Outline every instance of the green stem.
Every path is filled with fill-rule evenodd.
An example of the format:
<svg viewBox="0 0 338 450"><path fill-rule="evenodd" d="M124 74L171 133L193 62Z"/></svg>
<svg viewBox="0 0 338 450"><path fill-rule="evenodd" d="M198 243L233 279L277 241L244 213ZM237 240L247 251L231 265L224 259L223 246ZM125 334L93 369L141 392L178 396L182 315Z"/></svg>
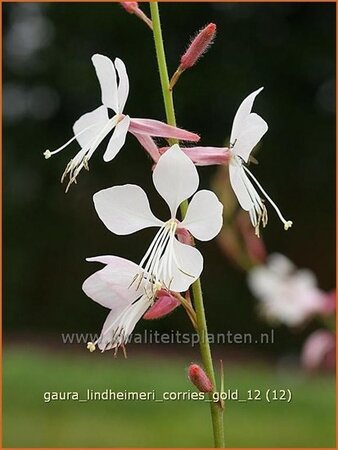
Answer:
<svg viewBox="0 0 338 450"><path fill-rule="evenodd" d="M150 2L151 15L152 19L153 27L153 33L158 66L160 77L167 121L168 125L176 126L176 122L172 91L169 90L169 79L166 60L161 27L158 4L157 2Z"/></svg>
<svg viewBox="0 0 338 450"><path fill-rule="evenodd" d="M176 120L173 99L173 95L169 88L169 79L164 48L162 34L158 4L157 2L150 2L150 7L153 26L153 34L159 71L167 121L168 125L176 126ZM196 312L197 322L197 329L199 336L200 351L204 367L206 372L213 384L216 391L216 382L210 347L208 340L208 334L200 279L198 279L192 284L193 299ZM220 448L224 447L223 410L219 403L211 401L210 405L215 447ZM188 201L186 200L180 206L182 217L185 216L188 206ZM212 392L209 399L212 400ZM174 140L170 143L175 144Z"/></svg>

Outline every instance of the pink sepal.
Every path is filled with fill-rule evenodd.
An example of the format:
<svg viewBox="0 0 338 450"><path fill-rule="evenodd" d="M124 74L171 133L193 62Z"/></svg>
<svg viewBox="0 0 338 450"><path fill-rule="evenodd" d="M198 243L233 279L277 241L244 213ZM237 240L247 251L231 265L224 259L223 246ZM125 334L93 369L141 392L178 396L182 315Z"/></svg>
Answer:
<svg viewBox="0 0 338 450"><path fill-rule="evenodd" d="M150 307L148 311L144 314L143 319L149 320L162 318L170 313L180 305L180 303L174 296L170 294L170 292L162 288L157 294L157 299L155 303Z"/></svg>
<svg viewBox="0 0 338 450"><path fill-rule="evenodd" d="M197 134L175 127L169 125L159 121L151 119L136 119L132 118L130 123L129 130L130 132L149 135L149 136L158 137L170 138L188 141L194 142L198 142L200 138Z"/></svg>
<svg viewBox="0 0 338 450"><path fill-rule="evenodd" d="M185 148L181 147L182 151L193 161L195 165L201 166L216 165L226 165L229 163L231 156L228 148L224 147L209 147L197 146L195 147L187 147ZM160 147L160 153L163 154L170 147Z"/></svg>
<svg viewBox="0 0 338 450"><path fill-rule="evenodd" d="M302 363L305 368L311 371L321 369L329 369L333 370L335 367L336 339L335 334L325 329L319 329L310 335L306 341L303 347L301 358Z"/></svg>

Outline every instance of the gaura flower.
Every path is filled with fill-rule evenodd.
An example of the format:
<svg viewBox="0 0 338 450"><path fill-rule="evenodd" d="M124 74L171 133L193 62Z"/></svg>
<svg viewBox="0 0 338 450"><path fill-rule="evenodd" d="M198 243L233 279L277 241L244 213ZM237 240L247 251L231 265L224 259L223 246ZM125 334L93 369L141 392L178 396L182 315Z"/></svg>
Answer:
<svg viewBox="0 0 338 450"><path fill-rule="evenodd" d="M230 183L235 193L242 208L249 212L252 225L254 226L256 235L259 236L259 227L261 223L265 227L268 220L267 210L263 200L253 184L255 184L264 196L273 206L284 225L284 229L287 230L292 226L292 221L284 219L284 218L277 206L268 195L254 176L249 170L246 165L253 149L256 146L268 129L268 125L259 115L251 112L255 98L264 88L260 88L252 93L243 100L236 113L233 123L230 140L230 149L231 157L229 167Z"/></svg>
<svg viewBox="0 0 338 450"><path fill-rule="evenodd" d="M156 292L156 287L152 286L143 279L139 281L136 289L130 289L130 281L139 268L136 264L128 260L119 257L106 255L90 258L87 261L105 264L104 268L96 272L84 281L82 288L86 295L104 307L110 309L110 311L105 321L99 338L94 342L89 342L87 347L90 351L94 351L97 345L101 351L112 349L117 349L125 345L136 324L147 310L153 303Z"/></svg>
<svg viewBox="0 0 338 450"><path fill-rule="evenodd" d="M251 112L255 97L260 93L263 88L260 88L248 96L241 104L235 116L232 128L230 140L230 148L224 147L208 147L198 146L182 148L185 154L197 165L203 166L210 165L229 165L230 184L235 193L242 208L249 212L251 222L255 229L255 233L259 238L259 227L261 223L265 227L268 219L267 210L263 200L256 188L257 187L262 194L273 206L284 225L285 231L292 226L292 221L284 219L284 218L277 206L265 191L258 181L250 171L246 165L250 158L250 154L254 148L268 129L266 122L258 115ZM168 148L164 147L158 150L163 154Z"/></svg>
<svg viewBox="0 0 338 450"><path fill-rule="evenodd" d="M283 255L279 254L272 254L268 259L266 265L257 266L250 271L248 277L248 283L252 292L260 302L261 309L264 315L272 321L276 321L292 327L300 325L304 322L312 317L316 314L321 314L326 304L326 294L318 288L316 277L310 270L304 269L298 270L291 261Z"/></svg>
<svg viewBox="0 0 338 450"><path fill-rule="evenodd" d="M199 135L166 124L156 120L148 119L133 119L123 113L129 92L129 81L125 65L119 58L115 59L114 63L107 57L96 53L92 59L101 88L102 100L102 105L90 112L83 115L76 121L73 127L74 137L54 151L47 150L43 153L46 159L61 151L76 139L82 148L68 164L63 175L62 182L68 173L69 181L66 191L72 183L76 182L76 178L83 167L88 170L88 163L93 154L103 140L113 131L103 156L104 161L108 162L113 159L124 145L128 131L134 135L156 163L159 158L159 152L151 137L173 138L182 140L199 141ZM114 113L113 117L108 116L110 111Z"/></svg>
<svg viewBox="0 0 338 450"><path fill-rule="evenodd" d="M202 146L182 147L182 151L193 161L195 165L203 166L214 165L229 165L230 183L242 208L249 212L251 222L255 229L255 233L259 238L259 228L261 223L265 227L268 220L267 210L264 202L256 188L257 187L262 194L271 204L276 211L283 224L285 230L289 229L292 225L292 221L285 219L279 209L254 176L249 170L246 164L249 161L251 152L268 129L268 125L259 115L251 112L255 97L260 93L263 88L260 88L248 96L241 104L235 116L232 128L230 140L230 148L226 147ZM168 147L163 147L159 149L160 154L164 154L168 149Z"/></svg>
<svg viewBox="0 0 338 450"><path fill-rule="evenodd" d="M153 172L153 180L156 190L166 202L170 210L170 218L165 221L156 218L151 211L147 195L140 186L128 184L121 186L117 186L102 190L95 194L93 198L96 210L100 218L108 229L112 232L119 235L126 235L150 227L157 227L158 231L141 261L131 283L137 285L144 278L149 282L175 292L186 291L189 287L199 276L203 267L203 257L195 247L180 242L175 236L183 229L188 230L197 240L207 241L215 237L219 232L222 226L222 213L223 207L213 192L206 190L201 190L196 193L199 183L199 178L196 168L190 159L183 153L178 145L174 145L160 158ZM195 192L183 221L179 221L176 216L179 205L185 200L191 197Z"/></svg>

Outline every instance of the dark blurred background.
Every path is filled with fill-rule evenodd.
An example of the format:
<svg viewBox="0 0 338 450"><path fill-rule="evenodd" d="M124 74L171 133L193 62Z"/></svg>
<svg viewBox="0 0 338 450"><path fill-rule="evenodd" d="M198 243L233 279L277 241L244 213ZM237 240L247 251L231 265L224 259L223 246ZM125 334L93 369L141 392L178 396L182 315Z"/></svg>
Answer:
<svg viewBox="0 0 338 450"><path fill-rule="evenodd" d="M125 183L139 184L148 192L154 212L165 217L166 208L152 186L150 162L131 134L117 158L109 165L102 160L104 145L100 146L91 161L90 172L82 172L67 195L59 181L66 165L78 150L76 143L48 161L43 158L44 150L57 148L72 136L72 125L78 117L100 105L100 89L90 58L96 52L123 59L127 67L131 87L126 112L133 117L165 119L151 32L143 23L115 3L3 3L3 103L4 231L4 296L3 309L5 340L6 347L4 371L4 410L5 446L208 446L212 444L206 407L195 404L173 404L155 408L153 404L111 405L99 403L83 408L69 403L46 406L41 399L45 390L73 390L90 387L124 389L191 389L182 370L190 360L181 349L151 346L131 350L133 358L112 363L110 355L88 354L82 343L75 358L71 346L62 346L61 333L99 332L107 311L85 297L81 289L82 282L99 267L84 260L89 256L112 254L139 261L153 235L152 229L126 237L116 237L107 230L98 218L93 207L92 195L102 188ZM260 164L253 169L256 176L287 217L294 221L294 227L286 233L273 211L263 237L269 251L286 254L296 265L314 270L323 290L331 290L335 283L335 3L177 3L160 4L169 72L173 73L192 35L209 21L217 24L217 37L211 49L196 67L182 76L174 92L178 125L201 134L201 144L222 146L228 138L234 114L242 100L261 85L266 88L256 100L255 109L269 124L269 131L264 138L258 154ZM247 388L292 386L296 391L296 399L291 406L279 404L271 407L258 402L246 408L230 404L226 418L227 443L231 446L262 446L321 447L334 445L334 379L328 378L308 379L288 371L280 378L280 363L271 365L272 358L289 358L298 353L309 328L295 333L282 326L275 331L275 344L258 347L225 346L215 351L224 359L234 356L235 368L227 364L226 385ZM233 267L215 242L198 245L205 257L205 268L202 276L209 329L213 332L257 332L269 330L268 325L257 315L256 304L246 285L246 275ZM162 321L138 323L137 332L147 327L165 332L171 330L190 331L190 325L182 310L178 310ZM209 187L217 168L200 168L201 187ZM236 368L236 362L242 351L251 365L249 370ZM270 364L262 371L256 365L267 358ZM186 352L198 360L197 347ZM141 7L148 13L148 3Z"/></svg>
<svg viewBox="0 0 338 450"><path fill-rule="evenodd" d="M72 136L72 124L82 114L97 107L101 101L99 87L90 58L96 52L123 59L127 66L131 88L126 110L131 116L165 119L151 33L142 22L127 13L117 4L104 3L18 4L3 5L4 39L4 72L3 101L4 125L4 241L5 275L4 329L11 332L48 333L57 334L66 331L97 331L106 312L84 296L81 290L82 281L97 268L85 262L87 255L115 254L139 261L152 234L152 229L126 238L113 236L96 217L91 196L98 190L115 184L134 183L142 185L149 193L154 210L166 214L165 206L152 187L149 162L133 136L129 136L123 150L112 163L105 164L102 159L104 145L93 155L90 173L82 173L67 195L59 181L65 166L78 150L76 143L48 161L43 158L43 150L57 148ZM262 143L259 155L260 165L254 167L255 174L286 216L294 220L294 227L286 234L273 211L264 238L269 250L284 253L299 266L311 268L317 275L322 289L331 289L334 284L334 209L335 137L334 133L335 81L335 4L325 3L236 4L232 3L162 3L161 10L169 71L174 72L191 36L207 22L216 22L218 32L214 45L201 62L181 78L174 94L179 126L201 133L203 145L222 145L228 137L234 114L239 104L246 95L261 86L266 88L256 101L255 110L267 120L270 128ZM232 267L214 242L200 245L206 260L203 277L210 330L218 331L225 329L248 331L266 327L256 315L255 306L242 274ZM156 328L164 330L190 327L182 312L156 323ZM297 338L281 328L274 350L284 350L297 344ZM207 188L216 168L201 168L201 185Z"/></svg>

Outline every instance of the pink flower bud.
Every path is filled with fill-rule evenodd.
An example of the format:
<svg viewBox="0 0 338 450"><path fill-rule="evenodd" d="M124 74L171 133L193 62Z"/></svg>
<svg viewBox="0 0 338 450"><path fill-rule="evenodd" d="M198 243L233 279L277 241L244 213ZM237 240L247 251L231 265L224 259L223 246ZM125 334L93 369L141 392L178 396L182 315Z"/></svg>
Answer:
<svg viewBox="0 0 338 450"><path fill-rule="evenodd" d="M193 241L192 236L188 230L187 229L178 227L176 231L179 242L183 243L184 244L192 246L193 245Z"/></svg>
<svg viewBox="0 0 338 450"><path fill-rule="evenodd" d="M170 313L180 305L180 301L175 298L170 292L164 289L158 291L156 296L157 298L156 302L150 307L148 311L144 314L143 319L149 320L162 318Z"/></svg>
<svg viewBox="0 0 338 450"><path fill-rule="evenodd" d="M197 35L192 41L188 48L184 54L181 58L180 65L181 70L185 70L192 67L198 60L208 49L209 46L211 45L216 33L216 24L210 23L199 31Z"/></svg>
<svg viewBox="0 0 338 450"><path fill-rule="evenodd" d="M138 6L138 2L120 2L121 6L130 14L134 14L140 19L147 24L147 25L151 30L152 28L152 22L146 15Z"/></svg>
<svg viewBox="0 0 338 450"><path fill-rule="evenodd" d="M138 7L138 2L120 2L121 6L129 13L133 14L136 10Z"/></svg>
<svg viewBox="0 0 338 450"><path fill-rule="evenodd" d="M200 392L206 392L204 393L212 392L213 388L213 385L203 369L198 365L196 364L191 364L189 367L188 372L188 376L190 380L197 388Z"/></svg>

